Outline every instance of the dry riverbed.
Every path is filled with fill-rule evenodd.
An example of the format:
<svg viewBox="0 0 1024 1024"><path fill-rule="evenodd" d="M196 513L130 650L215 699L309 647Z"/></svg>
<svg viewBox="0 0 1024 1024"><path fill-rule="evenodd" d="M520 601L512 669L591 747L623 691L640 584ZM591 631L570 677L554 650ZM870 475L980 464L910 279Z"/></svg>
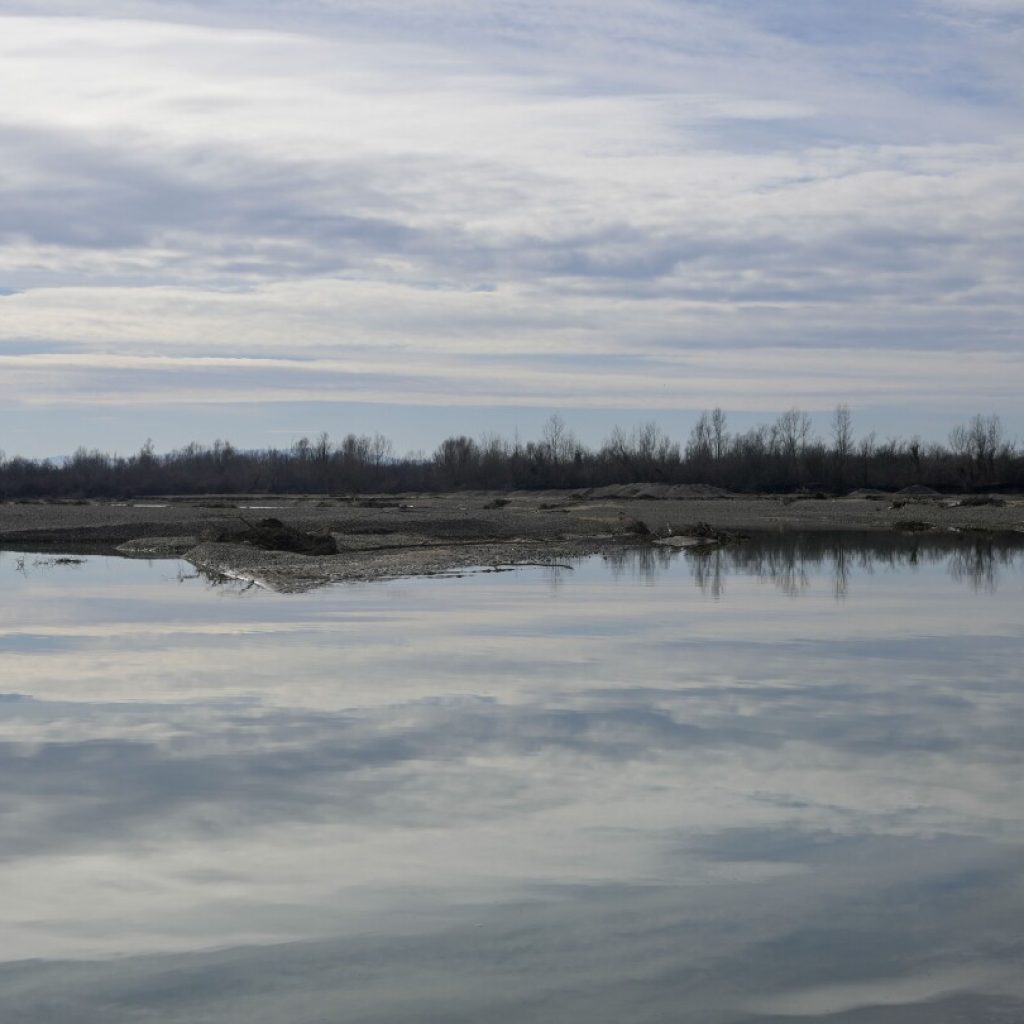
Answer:
<svg viewBox="0 0 1024 1024"><path fill-rule="evenodd" d="M250 581L277 590L304 590L323 583L500 569L526 564L552 564L628 545L651 544L674 547L731 541L740 535L785 531L1024 532L1024 497L968 498L922 494L852 496L833 499L730 495L710 488L646 485L568 492L460 493L454 494L345 497L251 497L152 498L117 502L9 502L0 504L0 547L28 551L117 553L133 557L182 557L209 575Z"/></svg>

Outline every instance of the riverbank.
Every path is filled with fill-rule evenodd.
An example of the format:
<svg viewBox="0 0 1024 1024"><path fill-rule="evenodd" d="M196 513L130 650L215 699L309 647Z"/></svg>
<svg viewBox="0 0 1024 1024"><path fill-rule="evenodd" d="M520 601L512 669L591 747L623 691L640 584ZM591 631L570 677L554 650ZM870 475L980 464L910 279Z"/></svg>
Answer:
<svg viewBox="0 0 1024 1024"><path fill-rule="evenodd" d="M205 572L252 581L277 589L304 589L324 583L456 572L473 567L501 568L526 563L552 563L631 544L679 545L751 534L795 531L1024 532L1024 497L960 498L930 494L864 495L839 498L731 495L711 489L644 485L569 492L470 493L344 497L168 497L120 502L24 502L0 504L0 547L20 550L115 553L136 557L182 557ZM280 522L283 533L322 540L311 554L259 545L258 526L269 518Z"/></svg>

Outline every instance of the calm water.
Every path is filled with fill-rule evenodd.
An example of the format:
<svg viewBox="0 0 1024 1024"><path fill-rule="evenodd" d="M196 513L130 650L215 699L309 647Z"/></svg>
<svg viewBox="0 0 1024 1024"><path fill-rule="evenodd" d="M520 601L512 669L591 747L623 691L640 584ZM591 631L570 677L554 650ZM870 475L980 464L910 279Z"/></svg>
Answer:
<svg viewBox="0 0 1024 1024"><path fill-rule="evenodd" d="M1018 1022L1024 1019L1024 556L1002 548L811 538L702 557L632 557L549 570L339 587L292 597L187 578L188 566L91 558L79 566L36 564L0 554L0 893L0 1020L21 1024L457 1022L732 1022L778 1020L853 1022Z"/></svg>

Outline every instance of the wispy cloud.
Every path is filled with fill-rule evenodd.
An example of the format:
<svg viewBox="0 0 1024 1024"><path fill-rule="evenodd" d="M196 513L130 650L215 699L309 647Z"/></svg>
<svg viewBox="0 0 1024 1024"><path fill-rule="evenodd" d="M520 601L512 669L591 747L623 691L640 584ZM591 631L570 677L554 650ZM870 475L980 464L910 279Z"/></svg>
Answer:
<svg viewBox="0 0 1024 1024"><path fill-rule="evenodd" d="M29 343L103 357L255 357L279 360L276 390L238 363L233 380L189 381L192 401L264 401L307 393L297 361L372 362L373 383L356 381L343 393L384 403L425 400L408 382L410 362L431 379L431 401L464 401L468 381L480 398L612 409L624 402L616 357L648 362L656 379L674 359L717 362L705 387L653 402L742 402L735 354L758 346L787 351L799 377L759 403L822 405L875 390L885 401L943 408L958 385L965 405L1014 410L1003 383L1020 368L987 362L990 353L1019 351L1024 259L1024 134L1019 113L1024 81L1011 56L1024 28L1020 3L941 0L850 8L790 1L610 4L380 2L295 4L287 13L254 3L108 6L5 4L0 46L0 135L5 171L0 188L0 285L0 348ZM117 401L76 387L74 372L66 384L44 375L7 389L8 400L51 404ZM953 359L925 356L925 372L893 389L889 362L938 348L982 367L968 388ZM538 354L566 359L564 381L536 366L545 386L533 386L525 367L511 389L506 363ZM177 401L176 375L150 361L146 389ZM798 373L807 348L831 352L842 371Z"/></svg>

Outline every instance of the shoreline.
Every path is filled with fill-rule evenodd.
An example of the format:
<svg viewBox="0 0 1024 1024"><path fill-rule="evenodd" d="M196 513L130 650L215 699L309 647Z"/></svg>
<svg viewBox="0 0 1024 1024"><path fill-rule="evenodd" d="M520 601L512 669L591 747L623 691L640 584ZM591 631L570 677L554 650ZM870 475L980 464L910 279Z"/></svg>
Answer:
<svg viewBox="0 0 1024 1024"><path fill-rule="evenodd" d="M915 534L925 537L985 534L1018 535L1024 544L1024 495L975 500L915 494L830 498L709 494L710 488L694 488L692 497L677 488L637 485L596 491L371 495L341 498L319 496L197 497L146 498L122 502L0 502L0 548L21 551L109 554L140 558L182 558L201 571L284 591L299 591L330 583L455 574L473 569L494 571L526 564L550 564L637 545L676 549L728 542L742 535L774 535L801 532ZM285 533L322 542L314 555L253 545L246 538L271 516Z"/></svg>

